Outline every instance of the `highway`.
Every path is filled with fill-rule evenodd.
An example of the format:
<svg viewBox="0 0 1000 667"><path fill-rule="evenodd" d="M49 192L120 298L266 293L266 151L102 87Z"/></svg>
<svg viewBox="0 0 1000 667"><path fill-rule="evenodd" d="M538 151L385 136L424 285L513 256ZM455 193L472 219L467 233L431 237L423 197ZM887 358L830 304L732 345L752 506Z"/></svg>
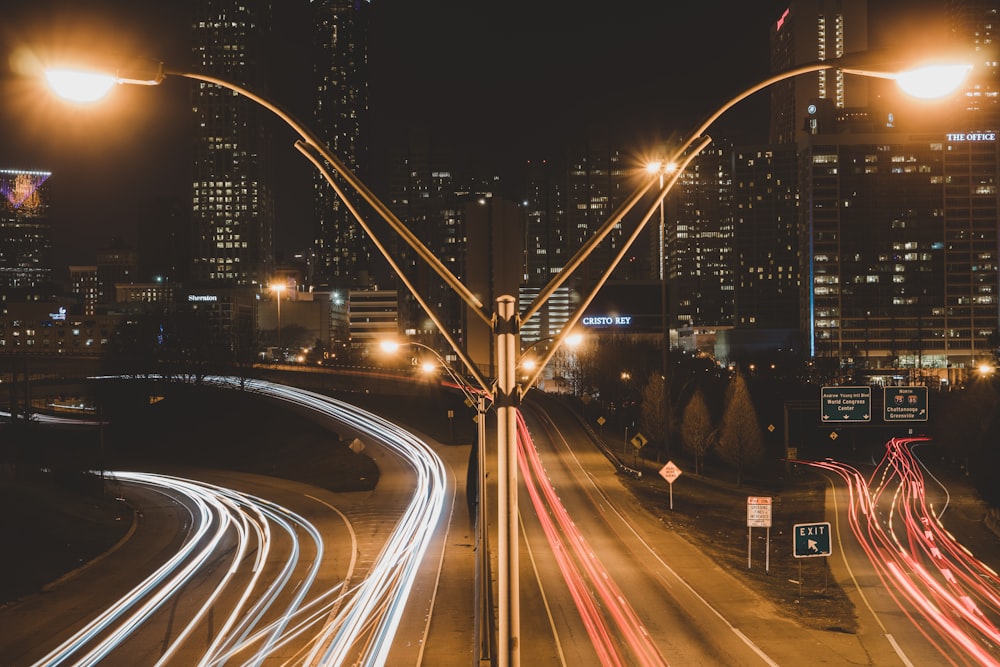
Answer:
<svg viewBox="0 0 1000 667"><path fill-rule="evenodd" d="M454 484L439 457L420 439L377 416L322 395L255 380L249 390L315 410L374 440L383 475L379 492L372 494L331 494L283 480L231 474L224 485L207 481L222 474L205 471L195 479L132 470L111 473L123 496L142 510L132 534L110 553L43 595L0 610L0 623L5 629L0 653L14 665L96 664L106 659L117 664L345 664L386 664L401 632L404 645L422 647L429 627L423 600L413 607L407 604L417 578L437 580L441 573L427 575L424 557L432 541L439 538L443 511L454 504ZM232 386L238 379L210 378L213 383ZM266 488L266 497L236 488ZM418 657L406 656L406 662L420 663Z"/></svg>
<svg viewBox="0 0 1000 667"><path fill-rule="evenodd" d="M116 471L117 493L141 512L131 534L115 549L39 595L0 609L0 654L4 665L97 664L251 664L466 665L473 661L473 535L463 496L468 445L443 447L354 406L305 390L251 379L248 390L328 418L371 442L381 479L374 492L334 493L288 480L217 470ZM834 523L833 573L855 601L861 627L857 635L802 629L788 612L761 598L713 560L711 549L697 548L669 530L663 519L639 504L589 429L556 400L531 392L519 420L521 657L523 665L798 665L805 659L816 665L999 665L1000 584L995 573L961 547L940 518L953 506L944 484L928 477L915 455L920 439L892 441L869 475L836 461L798 461L829 474L828 517ZM211 382L232 388L241 380L210 377Z"/></svg>
<svg viewBox="0 0 1000 667"><path fill-rule="evenodd" d="M976 556L946 526L952 501L948 487L929 472L917 455L926 438L898 438L887 442L883 458L864 473L856 466L832 460L802 462L827 472L836 490L833 496L836 544L840 555L836 560L846 589L853 591L859 613L870 621L884 639L881 654L890 648L901 664L1000 665L1000 575L980 559L987 553L995 563L996 544Z"/></svg>
<svg viewBox="0 0 1000 667"><path fill-rule="evenodd" d="M545 400L543 413L529 402L524 408L527 429L538 455L525 448L522 468L526 489L519 500L524 528L521 563L523 654L532 656L532 664L561 665L799 665L806 653L812 664L867 664L863 647L852 638L802 629L783 612L761 598L713 561L710 551L704 552L670 531L628 492L611 461L598 449L585 428L558 404Z"/></svg>

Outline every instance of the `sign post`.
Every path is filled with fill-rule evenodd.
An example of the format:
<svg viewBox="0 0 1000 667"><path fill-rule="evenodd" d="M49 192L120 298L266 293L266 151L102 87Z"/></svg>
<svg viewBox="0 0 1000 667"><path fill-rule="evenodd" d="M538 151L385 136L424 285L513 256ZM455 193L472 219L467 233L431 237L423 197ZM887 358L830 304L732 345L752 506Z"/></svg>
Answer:
<svg viewBox="0 0 1000 667"><path fill-rule="evenodd" d="M630 443L634 446L633 467L638 468L637 462L638 452L641 449L648 443L648 439L640 432L638 432L630 439Z"/></svg>
<svg viewBox="0 0 1000 667"><path fill-rule="evenodd" d="M825 522L805 524L794 524L793 529L793 556L798 559L811 557L830 556L832 552L830 522ZM802 561L799 559L799 594L801 598L802 580Z"/></svg>
<svg viewBox="0 0 1000 667"><path fill-rule="evenodd" d="M748 551L748 569L752 568L752 527L765 527L766 533L765 572L769 572L769 530L772 524L772 497L757 497L749 496L747 500Z"/></svg>
<svg viewBox="0 0 1000 667"><path fill-rule="evenodd" d="M668 482L669 488L669 506L672 511L673 509L673 500L672 487L675 480L683 473L672 461L668 461L659 471L660 476L664 478Z"/></svg>

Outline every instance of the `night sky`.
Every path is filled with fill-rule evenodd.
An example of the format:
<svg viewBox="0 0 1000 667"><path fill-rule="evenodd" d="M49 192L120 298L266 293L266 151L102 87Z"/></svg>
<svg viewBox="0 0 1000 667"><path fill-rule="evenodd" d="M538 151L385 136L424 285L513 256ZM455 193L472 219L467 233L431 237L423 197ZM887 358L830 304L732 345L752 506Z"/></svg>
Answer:
<svg viewBox="0 0 1000 667"><path fill-rule="evenodd" d="M378 0L373 6L371 98L375 156L384 155L387 131L411 124L430 126L434 135L485 162L510 185L518 182L518 168L527 160L558 158L567 134L592 122L618 128L626 149L643 153L659 142L687 132L723 101L768 75L768 27L784 10L785 0L694 2L623 0L612 5L556 0L473 2L466 0ZM70 46L152 57L180 67L188 64L190 3L194 0L34 0L30 3L0 0L0 48L4 63L0 75L0 168L49 169L57 278L69 263L94 263L94 253L117 235L133 243L138 202L159 196L189 197L189 80L169 79L158 90L124 85L101 105L71 109L53 99L24 74L37 62ZM276 244L290 252L308 243L311 166L292 148L293 135L276 123L275 158L278 167ZM309 117L308 62L302 28L308 17L306 0L278 0L274 25L281 51L272 65L283 72L268 97L306 121ZM728 113L715 133L766 137L767 95L759 95ZM944 4L927 0L870 0L885 12ZM381 196L381 165L376 159L369 184Z"/></svg>

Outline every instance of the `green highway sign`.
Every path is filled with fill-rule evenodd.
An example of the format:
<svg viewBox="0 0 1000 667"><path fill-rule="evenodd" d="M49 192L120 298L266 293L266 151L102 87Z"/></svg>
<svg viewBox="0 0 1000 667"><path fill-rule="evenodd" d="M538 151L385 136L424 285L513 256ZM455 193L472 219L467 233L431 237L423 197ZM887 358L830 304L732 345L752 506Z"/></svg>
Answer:
<svg viewBox="0 0 1000 667"><path fill-rule="evenodd" d="M821 413L823 422L867 422L871 420L871 387L865 386L835 386L821 388Z"/></svg>
<svg viewBox="0 0 1000 667"><path fill-rule="evenodd" d="M832 554L830 522L825 522L808 524L795 524L793 528L794 558L828 556Z"/></svg>
<svg viewBox="0 0 1000 667"><path fill-rule="evenodd" d="M910 421L928 421L928 391L926 386L886 386L884 390L884 422Z"/></svg>

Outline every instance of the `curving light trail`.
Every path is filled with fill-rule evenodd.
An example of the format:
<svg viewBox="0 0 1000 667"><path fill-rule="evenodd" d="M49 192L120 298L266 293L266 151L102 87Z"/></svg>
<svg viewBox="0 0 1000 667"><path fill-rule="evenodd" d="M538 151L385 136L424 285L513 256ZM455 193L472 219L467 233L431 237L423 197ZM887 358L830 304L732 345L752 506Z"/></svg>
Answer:
<svg viewBox="0 0 1000 667"><path fill-rule="evenodd" d="M381 553L363 580L347 590L344 583L318 585L324 549L323 534L302 516L264 499L202 482L140 472L114 472L122 482L140 485L181 500L190 513L192 527L181 549L139 585L35 664L39 665L93 665L114 654L131 637L157 622L157 613L170 601L171 626L181 629L169 632L170 641L161 640L155 664L167 664L182 652L191 665L192 635L209 627L212 639L195 664L206 666L228 664L259 665L283 651L296 651L295 665L384 665L421 561L441 517L445 501L446 480L444 465L426 443L382 418L328 396L268 382L227 377L209 377L202 382L230 388L238 387L313 410L365 434L410 464L417 475L412 497ZM194 602L191 590L197 588L201 596ZM282 545L279 549L276 533L283 535Z"/></svg>
<svg viewBox="0 0 1000 667"><path fill-rule="evenodd" d="M908 618L948 664L1000 665L1000 632L996 623L1000 616L1000 577L961 545L939 520L947 504L939 512L927 495L923 468L912 449L927 438L900 438L888 441L884 457L868 480L853 466L830 460L797 462L827 470L843 478L849 491L848 524L889 594ZM935 480L936 492L948 494L943 485Z"/></svg>
<svg viewBox="0 0 1000 667"><path fill-rule="evenodd" d="M156 664L163 664L175 655L207 613L224 614L225 620L212 645L198 664L212 664L218 655L230 649L234 638L232 628L236 626L249 596L256 591L264 605L274 604L285 591L289 573L298 563L300 533L309 536L316 554L313 564L303 575L302 583L306 591L316 578L316 569L323 553L323 540L317 529L297 514L265 500L213 485L164 475L136 472L115 472L114 477L123 482L147 487L170 497L182 496L190 513L192 528L182 548L165 563L126 595L35 664L46 665L69 663L76 665L93 665L108 657L145 624L153 620L157 611L182 593L187 585L204 579L201 569L222 565L222 577L207 577L213 581L211 589L191 611L180 630L163 649ZM272 553L274 525L286 533L294 546L277 574L262 594L258 591L266 562ZM244 570L250 573L238 590L236 604L220 605L219 598ZM303 604L301 593L283 609L280 618L296 615ZM256 558L246 558L251 547L257 550Z"/></svg>

